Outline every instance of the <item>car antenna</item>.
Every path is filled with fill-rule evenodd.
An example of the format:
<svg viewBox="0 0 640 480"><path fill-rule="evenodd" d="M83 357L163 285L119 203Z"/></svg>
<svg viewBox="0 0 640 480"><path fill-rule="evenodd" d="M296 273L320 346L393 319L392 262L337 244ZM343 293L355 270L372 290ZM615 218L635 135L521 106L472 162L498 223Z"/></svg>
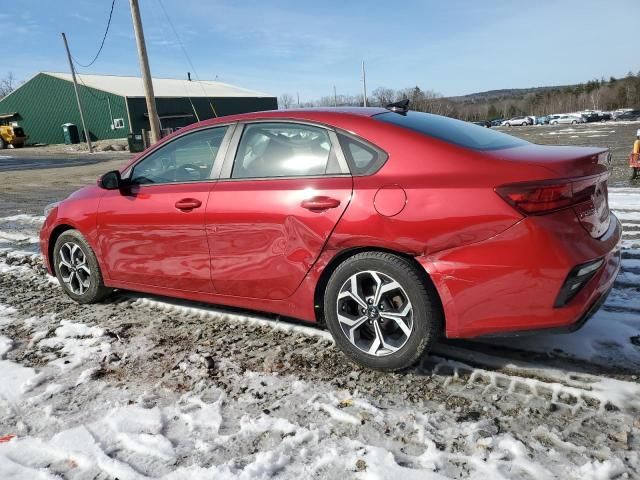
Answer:
<svg viewBox="0 0 640 480"><path fill-rule="evenodd" d="M408 112L409 108L409 103L410 103L409 99L406 99L386 105L385 108L393 112L398 113L404 115Z"/></svg>

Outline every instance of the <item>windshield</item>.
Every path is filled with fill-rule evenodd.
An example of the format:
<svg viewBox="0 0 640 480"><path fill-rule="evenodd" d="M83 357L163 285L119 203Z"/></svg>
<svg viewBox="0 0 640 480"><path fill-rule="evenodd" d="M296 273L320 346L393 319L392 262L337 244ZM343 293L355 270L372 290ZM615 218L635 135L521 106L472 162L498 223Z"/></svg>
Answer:
<svg viewBox="0 0 640 480"><path fill-rule="evenodd" d="M525 141L497 131L475 125L471 123L433 114L409 111L406 115L397 114L392 112L379 114L372 117L378 120L396 125L449 143L476 150L493 150L517 147L530 143Z"/></svg>

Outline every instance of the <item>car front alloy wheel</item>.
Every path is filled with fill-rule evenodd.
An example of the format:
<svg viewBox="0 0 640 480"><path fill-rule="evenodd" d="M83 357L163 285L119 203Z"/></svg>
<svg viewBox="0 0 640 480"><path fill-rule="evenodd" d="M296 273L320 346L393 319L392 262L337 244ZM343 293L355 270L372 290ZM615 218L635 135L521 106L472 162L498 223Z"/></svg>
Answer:
<svg viewBox="0 0 640 480"><path fill-rule="evenodd" d="M87 263L87 258L81 247L75 243L71 242L66 242L60 247L58 268L60 272L61 278L66 287L73 293L77 295L83 295L90 286L91 282L91 271Z"/></svg>
<svg viewBox="0 0 640 480"><path fill-rule="evenodd" d="M61 285L69 297L80 303L92 303L100 301L109 295L113 290L104 285L101 271L95 255L84 236L78 230L67 230L60 235L55 242L52 261L55 273Z"/></svg>

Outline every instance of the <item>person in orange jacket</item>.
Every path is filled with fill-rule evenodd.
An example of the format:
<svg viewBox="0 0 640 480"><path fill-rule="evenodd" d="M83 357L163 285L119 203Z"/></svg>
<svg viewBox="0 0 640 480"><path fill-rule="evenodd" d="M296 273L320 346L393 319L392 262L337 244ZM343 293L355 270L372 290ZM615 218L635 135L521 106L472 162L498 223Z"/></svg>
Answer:
<svg viewBox="0 0 640 480"><path fill-rule="evenodd" d="M640 162L640 129L638 130L637 131L637 137L635 141L634 141L632 153L633 155L633 159L636 163ZM636 167L633 167L633 172L632 179L636 178L640 172L640 168Z"/></svg>

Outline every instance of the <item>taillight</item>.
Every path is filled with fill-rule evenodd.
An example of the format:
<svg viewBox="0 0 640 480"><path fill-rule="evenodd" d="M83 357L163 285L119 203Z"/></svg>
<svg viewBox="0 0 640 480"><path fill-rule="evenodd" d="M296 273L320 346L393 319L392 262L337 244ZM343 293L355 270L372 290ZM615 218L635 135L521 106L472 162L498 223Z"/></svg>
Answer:
<svg viewBox="0 0 640 480"><path fill-rule="evenodd" d="M506 201L525 215L539 215L579 204L590 200L595 191L598 177L593 178L564 180L560 182L551 182L547 181L526 183L517 183L496 187L496 192Z"/></svg>

